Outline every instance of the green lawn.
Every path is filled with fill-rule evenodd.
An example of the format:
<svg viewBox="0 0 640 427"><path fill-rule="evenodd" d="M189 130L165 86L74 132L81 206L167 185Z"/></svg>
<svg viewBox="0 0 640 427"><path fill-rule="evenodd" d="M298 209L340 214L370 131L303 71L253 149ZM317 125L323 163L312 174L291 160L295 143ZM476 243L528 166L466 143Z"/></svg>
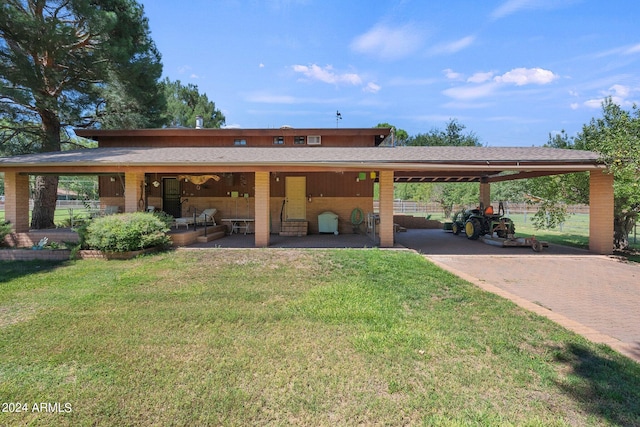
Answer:
<svg viewBox="0 0 640 427"><path fill-rule="evenodd" d="M439 269L416 254L407 251L359 250L263 250L176 251L128 261L83 260L60 264L0 262L0 403L26 403L27 412L0 412L0 425L314 425L558 425L640 425L640 366L605 347L597 345ZM33 412L42 403L56 413Z"/></svg>
<svg viewBox="0 0 640 427"><path fill-rule="evenodd" d="M71 216L73 213L74 220L78 218L89 218L89 210L82 208L76 208L71 212L66 208L60 208L56 210L54 216L54 223L60 226L64 227L68 227ZM5 211L2 209L0 209L0 222L3 222L5 219ZM29 222L31 218L31 210L29 213Z"/></svg>

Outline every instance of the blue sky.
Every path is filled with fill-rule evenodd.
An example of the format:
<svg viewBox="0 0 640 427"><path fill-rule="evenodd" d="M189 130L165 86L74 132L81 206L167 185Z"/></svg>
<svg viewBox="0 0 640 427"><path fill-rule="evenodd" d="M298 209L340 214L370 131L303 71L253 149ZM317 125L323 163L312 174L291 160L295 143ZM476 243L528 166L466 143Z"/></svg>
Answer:
<svg viewBox="0 0 640 427"><path fill-rule="evenodd" d="M424 0L373 1L369 0L192 0L184 3L166 0L142 0L155 43L162 54L165 77L196 85L225 114L228 127L257 128L290 127L336 127L336 110L343 116L338 125L344 128L371 127L385 121L413 135L444 127L449 120L455 118L487 146L539 146L547 142L549 134L565 129L572 136L593 118L601 115L601 100L608 95L627 109L640 100L640 0L504 0L500 1Z"/></svg>

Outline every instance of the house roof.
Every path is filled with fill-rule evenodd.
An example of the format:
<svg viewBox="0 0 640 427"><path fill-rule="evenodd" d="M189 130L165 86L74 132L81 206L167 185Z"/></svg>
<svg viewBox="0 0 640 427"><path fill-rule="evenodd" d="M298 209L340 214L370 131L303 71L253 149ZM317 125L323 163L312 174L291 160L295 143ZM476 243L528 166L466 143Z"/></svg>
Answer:
<svg viewBox="0 0 640 427"><path fill-rule="evenodd" d="M515 171L545 174L561 173L599 169L598 154L593 152L539 147L446 147L153 147L120 147L87 149L59 152L32 154L0 158L0 171L17 170L27 173L118 173L135 169L146 172L163 171L213 171L220 172L265 170L269 171L374 170L394 170L398 180L415 181L434 181L436 177L461 176L468 180L478 180L482 176L496 176L505 171Z"/></svg>

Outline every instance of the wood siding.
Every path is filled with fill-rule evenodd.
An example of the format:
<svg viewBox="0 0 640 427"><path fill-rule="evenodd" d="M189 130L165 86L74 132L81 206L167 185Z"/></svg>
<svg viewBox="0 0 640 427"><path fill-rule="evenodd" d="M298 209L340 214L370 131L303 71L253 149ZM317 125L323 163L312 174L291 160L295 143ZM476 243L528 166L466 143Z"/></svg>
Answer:
<svg viewBox="0 0 640 427"><path fill-rule="evenodd" d="M313 146L318 148L325 147L375 147L389 134L389 129L242 129L210 129L196 130L182 129L178 132L173 132L169 129L161 130L129 131L126 135L121 132L113 131L93 131L95 135L88 130L78 132L85 137L98 140L100 147L178 147L182 146L197 147L231 147L236 145L235 140L244 140L246 146L259 147L306 147ZM309 136L321 136L321 145L307 144ZM297 137L304 137L305 144L295 143ZM281 138L282 144L274 144L274 138Z"/></svg>

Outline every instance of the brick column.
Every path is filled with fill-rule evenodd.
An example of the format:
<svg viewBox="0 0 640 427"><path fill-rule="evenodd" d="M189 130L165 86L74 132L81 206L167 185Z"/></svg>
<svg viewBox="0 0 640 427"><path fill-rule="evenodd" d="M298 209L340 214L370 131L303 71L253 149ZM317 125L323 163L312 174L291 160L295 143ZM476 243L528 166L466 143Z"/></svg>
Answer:
<svg viewBox="0 0 640 427"><path fill-rule="evenodd" d="M487 207L491 205L490 186L491 185L487 182L481 182L479 191L480 203L482 203L486 210Z"/></svg>
<svg viewBox="0 0 640 427"><path fill-rule="evenodd" d="M379 177L379 182L380 198L379 203L380 225L380 247L393 247L394 243L393 209L394 171L381 171Z"/></svg>
<svg viewBox="0 0 640 427"><path fill-rule="evenodd" d="M254 214L255 220L255 247L266 247L269 245L270 235L270 228L269 224L270 218L270 172L255 172L255 210Z"/></svg>
<svg viewBox="0 0 640 427"><path fill-rule="evenodd" d="M133 212L142 211L144 208L144 201L141 205L139 200L143 199L143 193L142 186L145 178L144 173L135 172L127 172L125 175L125 203L124 212Z"/></svg>
<svg viewBox="0 0 640 427"><path fill-rule="evenodd" d="M613 175L599 170L590 172L590 213L589 236L589 248L591 252L602 254L611 254L613 250L614 220L614 204Z"/></svg>
<svg viewBox="0 0 640 427"><path fill-rule="evenodd" d="M11 223L15 232L29 232L29 175L20 175L15 172L5 172L5 220Z"/></svg>

